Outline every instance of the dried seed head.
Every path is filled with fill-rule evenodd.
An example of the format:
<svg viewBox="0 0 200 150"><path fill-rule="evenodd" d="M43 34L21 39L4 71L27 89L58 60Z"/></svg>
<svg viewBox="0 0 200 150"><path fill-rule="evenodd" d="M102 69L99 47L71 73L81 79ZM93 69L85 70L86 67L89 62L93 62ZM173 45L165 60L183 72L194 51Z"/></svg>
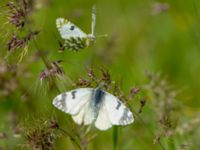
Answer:
<svg viewBox="0 0 200 150"><path fill-rule="evenodd" d="M96 80L97 78L95 74L93 69L91 68L89 68L88 71L88 75L92 80Z"/></svg>
<svg viewBox="0 0 200 150"><path fill-rule="evenodd" d="M180 147L180 150L185 150L189 149L190 145L188 144L182 144L178 147Z"/></svg>
<svg viewBox="0 0 200 150"><path fill-rule="evenodd" d="M27 16L28 16L32 9L32 5L33 1L31 0L19 0L14 3L15 2L11 2L13 1L7 3L6 6L8 10L8 17L7 17L9 22L14 25L15 25L15 27L19 29L24 27L26 20Z"/></svg>
<svg viewBox="0 0 200 150"><path fill-rule="evenodd" d="M17 37L17 36L16 34L12 36L12 37L8 43L7 41L7 47L8 51L12 51L20 48L24 48L28 43L30 41L34 38L33 37L39 34L39 31L35 31L33 32L28 32L30 33L26 36L22 38Z"/></svg>
<svg viewBox="0 0 200 150"><path fill-rule="evenodd" d="M0 132L0 139L6 139L7 137L6 133L2 132Z"/></svg>
<svg viewBox="0 0 200 150"><path fill-rule="evenodd" d="M54 119L52 119L49 124L49 127L53 129L58 129L59 127L59 126L56 120Z"/></svg>
<svg viewBox="0 0 200 150"><path fill-rule="evenodd" d="M159 123L165 127L167 129L171 128L172 127L172 123L170 117L171 116L164 115L159 121Z"/></svg>
<svg viewBox="0 0 200 150"><path fill-rule="evenodd" d="M25 135L25 137L27 141L27 143L30 149L35 150L53 150L56 137L55 130L55 128L50 128L52 127L48 126L52 124L48 121L44 121L46 122L38 122L40 123L36 125L35 124L33 128L28 127L26 130Z"/></svg>
<svg viewBox="0 0 200 150"><path fill-rule="evenodd" d="M138 113L142 113L142 111L146 103L146 99L141 99L140 102L140 108L138 112Z"/></svg>
<svg viewBox="0 0 200 150"><path fill-rule="evenodd" d="M141 89L138 87L133 87L130 91L129 95L129 99L133 99L135 96L136 95L140 92Z"/></svg>
<svg viewBox="0 0 200 150"><path fill-rule="evenodd" d="M108 71L108 70L101 69L102 75L102 79L101 80L106 82L109 83L111 82L111 77Z"/></svg>
<svg viewBox="0 0 200 150"><path fill-rule="evenodd" d="M91 83L90 81L83 78L79 78L77 82L76 81L76 86L88 87L92 84Z"/></svg>
<svg viewBox="0 0 200 150"><path fill-rule="evenodd" d="M178 125L179 121L178 115L181 113L177 111L179 107L179 106L176 99L176 90L173 89L172 86L170 86L165 78L163 79L161 75L162 74L150 74L151 78L149 78L149 82L148 84L144 86L149 94L151 99L152 99L152 103L157 115L159 122L158 127L160 128L159 133L159 134L155 140L161 138L162 137L167 137L171 136L176 133L176 129Z"/></svg>
<svg viewBox="0 0 200 150"><path fill-rule="evenodd" d="M40 79L41 81L49 77L57 76L60 77L58 76L63 76L64 74L64 72L59 65L62 61L60 60L56 61L51 62L50 66L40 73Z"/></svg>
<svg viewBox="0 0 200 150"><path fill-rule="evenodd" d="M152 10L153 8L152 13L154 15L156 15L162 13L162 12L166 12L169 8L169 4L167 3L154 3L152 7L153 7Z"/></svg>
<svg viewBox="0 0 200 150"><path fill-rule="evenodd" d="M18 28L22 28L24 26L25 22L25 14L24 10L19 7L14 3L12 2L7 3L6 5L8 8L8 19L10 23L14 25Z"/></svg>
<svg viewBox="0 0 200 150"><path fill-rule="evenodd" d="M16 35L13 35L9 42L7 43L8 51L9 51L22 47L24 43L23 42L22 40L17 39Z"/></svg>

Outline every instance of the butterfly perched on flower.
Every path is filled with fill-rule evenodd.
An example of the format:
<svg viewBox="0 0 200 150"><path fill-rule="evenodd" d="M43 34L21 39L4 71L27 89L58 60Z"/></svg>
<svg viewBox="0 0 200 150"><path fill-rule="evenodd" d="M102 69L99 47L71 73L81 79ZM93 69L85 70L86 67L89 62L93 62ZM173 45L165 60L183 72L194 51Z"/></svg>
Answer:
<svg viewBox="0 0 200 150"><path fill-rule="evenodd" d="M57 28L60 33L62 39L64 39L64 46L63 44L64 49L72 50L77 51L81 49L83 49L89 46L93 43L94 43L96 38L94 34L94 30L96 21L96 9L97 8L93 7L92 12L92 22L91 33L89 34L87 34L84 32L79 28L71 22L66 19L62 18L57 18L56 20L56 24Z"/></svg>
<svg viewBox="0 0 200 150"><path fill-rule="evenodd" d="M94 124L97 129L101 130L106 130L112 127L112 125L122 125L122 126L130 124L134 121L133 115L132 113L118 98L111 94L103 90L99 87L95 88L80 88L70 91L62 93L54 98L53 103L53 105L63 112L70 114L75 122L80 125L87 125Z"/></svg>

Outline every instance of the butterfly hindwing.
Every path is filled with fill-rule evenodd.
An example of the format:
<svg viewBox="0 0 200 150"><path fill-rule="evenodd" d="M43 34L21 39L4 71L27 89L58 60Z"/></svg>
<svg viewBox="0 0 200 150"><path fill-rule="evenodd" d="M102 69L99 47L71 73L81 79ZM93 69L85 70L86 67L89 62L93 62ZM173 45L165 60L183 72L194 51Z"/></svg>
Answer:
<svg viewBox="0 0 200 150"><path fill-rule="evenodd" d="M78 114L72 116L73 120L78 124L88 125L92 123L93 123L94 119L95 121L95 116L93 111L91 107L90 106L90 101L86 101L88 102L83 106L82 107L80 110Z"/></svg>
<svg viewBox="0 0 200 150"><path fill-rule="evenodd" d="M78 38L78 37L81 38L86 38L87 36L87 34L85 33L75 25L66 19L62 18L58 18L57 20L56 18L56 25L59 31L61 36L63 39Z"/></svg>
<svg viewBox="0 0 200 150"><path fill-rule="evenodd" d="M80 88L67 92L63 93L55 97L53 101L53 105L62 111L68 113L72 115L74 115L78 114L83 107L87 104L90 99L90 97L92 90L91 88Z"/></svg>
<svg viewBox="0 0 200 150"><path fill-rule="evenodd" d="M84 120L85 110L87 108L87 104L82 107L84 108L81 108L79 112L77 112L79 113L73 116L72 117L74 121L75 122L80 125L83 124Z"/></svg>
<svg viewBox="0 0 200 150"><path fill-rule="evenodd" d="M109 93L105 92L106 93L105 96L105 100L104 107L106 107L107 113L110 120L113 126L114 125L127 125L133 122L134 120L132 113L118 98L114 96Z"/></svg>
<svg viewBox="0 0 200 150"><path fill-rule="evenodd" d="M106 130L110 128L111 126L112 128L112 124L110 118L109 118L107 109L106 109L105 105L102 105L101 110L100 108L98 116L95 122L96 129L97 128L101 130Z"/></svg>
<svg viewBox="0 0 200 150"><path fill-rule="evenodd" d="M72 50L77 51L81 49L83 49L88 46L88 42L87 38L83 37L82 38L78 37L72 37L70 38L65 40L64 45L65 48L69 50Z"/></svg>

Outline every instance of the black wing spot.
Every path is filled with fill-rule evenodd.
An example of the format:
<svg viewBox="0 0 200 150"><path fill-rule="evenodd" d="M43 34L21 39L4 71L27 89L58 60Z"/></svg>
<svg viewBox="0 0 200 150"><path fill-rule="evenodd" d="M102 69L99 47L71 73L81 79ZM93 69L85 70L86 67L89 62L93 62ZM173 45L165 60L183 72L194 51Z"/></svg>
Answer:
<svg viewBox="0 0 200 150"><path fill-rule="evenodd" d="M76 27L72 25L70 28L70 29L72 32L75 28Z"/></svg>
<svg viewBox="0 0 200 150"><path fill-rule="evenodd" d="M76 98L76 94L74 94L78 91L72 91L71 93L72 95L72 99L75 99Z"/></svg>
<svg viewBox="0 0 200 150"><path fill-rule="evenodd" d="M131 114L129 114L129 109L128 108L124 108L122 117L120 118L119 123L123 125L129 124L131 121L132 119L133 121L133 118Z"/></svg>
<svg viewBox="0 0 200 150"><path fill-rule="evenodd" d="M66 105L65 101L66 103L67 94L65 93L64 92L61 96L61 101L60 99L61 105L64 109Z"/></svg>
<svg viewBox="0 0 200 150"><path fill-rule="evenodd" d="M118 100L118 103L116 107L117 110L119 110L119 109L121 105L121 104Z"/></svg>

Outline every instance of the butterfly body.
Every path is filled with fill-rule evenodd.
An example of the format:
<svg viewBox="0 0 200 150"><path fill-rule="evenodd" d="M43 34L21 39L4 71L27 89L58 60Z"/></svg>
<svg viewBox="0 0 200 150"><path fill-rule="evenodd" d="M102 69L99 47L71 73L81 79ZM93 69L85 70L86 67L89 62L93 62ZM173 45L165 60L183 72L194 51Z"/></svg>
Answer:
<svg viewBox="0 0 200 150"><path fill-rule="evenodd" d="M67 113L72 115L73 120L78 124L86 125L93 124L99 129L101 130L105 130L109 129L113 125L126 125L132 123L134 120L133 116L129 109L116 97L98 88L92 89L94 88L80 88L67 92L63 93L55 97L53 101L53 105L59 109Z"/></svg>
<svg viewBox="0 0 200 150"><path fill-rule="evenodd" d="M98 118L99 111L104 101L104 97L105 93L99 88L95 88L97 89L93 89L91 94L91 98L89 103L90 103L89 109L91 109L92 113L92 117L94 120L92 121L96 120L97 116Z"/></svg>

